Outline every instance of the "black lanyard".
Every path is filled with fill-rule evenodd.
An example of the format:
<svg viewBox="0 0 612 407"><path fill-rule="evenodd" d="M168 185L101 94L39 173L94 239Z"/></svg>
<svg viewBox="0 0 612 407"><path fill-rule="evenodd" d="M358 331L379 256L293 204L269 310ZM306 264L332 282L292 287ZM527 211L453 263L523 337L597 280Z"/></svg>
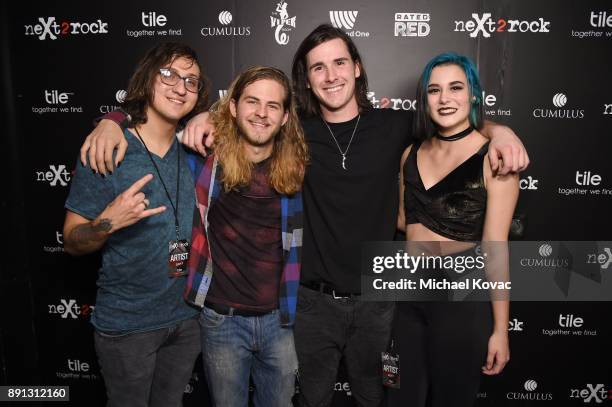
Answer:
<svg viewBox="0 0 612 407"><path fill-rule="evenodd" d="M179 200L180 170L180 146L177 146L177 175L176 198L176 207L173 202L159 170L154 160L152 155L143 139L139 133L136 127L134 127L135 131L146 150L153 166L154 166L169 201L173 209L174 216L175 220L176 238L177 242L180 239L179 234L178 208L179 204Z"/></svg>

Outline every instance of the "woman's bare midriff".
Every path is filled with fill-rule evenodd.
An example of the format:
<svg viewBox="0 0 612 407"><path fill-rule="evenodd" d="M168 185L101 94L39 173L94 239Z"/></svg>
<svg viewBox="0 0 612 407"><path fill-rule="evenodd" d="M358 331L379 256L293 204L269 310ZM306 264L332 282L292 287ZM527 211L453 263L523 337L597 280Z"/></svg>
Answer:
<svg viewBox="0 0 612 407"><path fill-rule="evenodd" d="M431 254L444 255L448 255L465 251L474 247L476 243L468 242L459 242L440 235L432 231L420 223L406 224L406 236L407 246L410 252L414 251L426 251Z"/></svg>

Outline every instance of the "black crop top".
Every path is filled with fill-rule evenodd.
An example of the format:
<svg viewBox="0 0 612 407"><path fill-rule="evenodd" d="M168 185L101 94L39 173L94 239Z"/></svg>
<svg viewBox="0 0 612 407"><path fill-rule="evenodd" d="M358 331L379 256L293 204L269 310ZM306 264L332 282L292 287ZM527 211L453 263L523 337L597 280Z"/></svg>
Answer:
<svg viewBox="0 0 612 407"><path fill-rule="evenodd" d="M434 232L447 238L459 241L479 241L482 237L486 207L487 194L484 183L483 168L483 160L488 148L488 142L477 152L453 170L441 180L426 190L423 184L417 165L417 152L420 147L421 143L417 142L412 147L403 167L405 216L407 224L420 223Z"/></svg>

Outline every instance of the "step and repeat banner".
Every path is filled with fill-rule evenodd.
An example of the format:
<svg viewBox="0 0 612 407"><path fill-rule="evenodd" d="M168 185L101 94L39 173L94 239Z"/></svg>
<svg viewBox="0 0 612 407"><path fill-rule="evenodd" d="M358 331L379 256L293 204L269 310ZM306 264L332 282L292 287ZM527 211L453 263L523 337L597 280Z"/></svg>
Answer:
<svg viewBox="0 0 612 407"><path fill-rule="evenodd" d="M15 2L7 6L11 96L15 120L15 135L20 160L11 175L20 180L28 251L27 266L35 340L33 349L3 349L6 354L37 354L37 382L19 384L70 385L71 406L101 406L105 404L104 386L93 348L92 328L88 322L96 301L97 255L71 259L63 250L63 208L82 141L92 128L92 119L117 108L125 96L127 82L137 61L156 42L168 40L185 41L197 50L211 84L211 102L223 95L234 75L253 64L273 65L289 74L293 55L301 40L319 23L330 23L346 31L359 47L369 76L371 104L380 109L415 110L415 83L428 59L449 49L469 56L477 62L481 74L486 118L508 125L522 138L533 162L520 177L519 213L523 214L524 241L612 241L612 163L612 5L609 1L413 0L358 1L344 0L325 1L269 0L236 1L124 2L110 0L94 3L72 1L39 3ZM484 378L478 401L479 406L566 405L612 405L610 302L522 302L512 304L509 325L512 359L501 376ZM185 391L186 406L210 406L203 372L198 364ZM350 385L342 370L335 386L334 406L352 406ZM598 247L591 259L604 273L612 271L611 247ZM540 245L527 260L544 267L556 255Z"/></svg>

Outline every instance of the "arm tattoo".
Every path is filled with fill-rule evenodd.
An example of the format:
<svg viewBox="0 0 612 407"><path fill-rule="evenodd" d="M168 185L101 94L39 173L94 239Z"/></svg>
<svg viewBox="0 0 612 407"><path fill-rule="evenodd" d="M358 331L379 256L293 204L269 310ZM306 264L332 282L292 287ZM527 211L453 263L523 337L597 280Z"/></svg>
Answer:
<svg viewBox="0 0 612 407"><path fill-rule="evenodd" d="M92 229L94 229L97 231L107 232L111 230L112 229L112 225L111 220L107 218L104 218L100 220L100 221L97 226L92 226Z"/></svg>
<svg viewBox="0 0 612 407"><path fill-rule="evenodd" d="M106 239L105 232L109 232L112 228L112 224L110 219L105 218L102 219L96 224L89 223L80 225L74 228L71 233L71 238L75 243L86 244Z"/></svg>

